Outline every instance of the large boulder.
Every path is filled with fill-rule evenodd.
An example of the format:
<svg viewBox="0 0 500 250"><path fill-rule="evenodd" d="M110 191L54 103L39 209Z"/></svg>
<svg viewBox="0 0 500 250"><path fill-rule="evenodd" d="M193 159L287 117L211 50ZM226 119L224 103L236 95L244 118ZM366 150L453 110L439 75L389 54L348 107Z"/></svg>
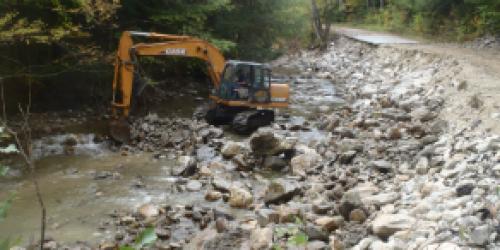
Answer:
<svg viewBox="0 0 500 250"><path fill-rule="evenodd" d="M414 226L416 221L413 217L403 214L381 214L376 217L372 223L372 229L373 233L381 238L387 238L392 235L396 232L404 230L408 230Z"/></svg>
<svg viewBox="0 0 500 250"><path fill-rule="evenodd" d="M285 150L283 146L284 140L281 136L277 135L273 130L267 129L260 129L252 135L250 139L250 146L253 153L257 155L276 155L283 152Z"/></svg>

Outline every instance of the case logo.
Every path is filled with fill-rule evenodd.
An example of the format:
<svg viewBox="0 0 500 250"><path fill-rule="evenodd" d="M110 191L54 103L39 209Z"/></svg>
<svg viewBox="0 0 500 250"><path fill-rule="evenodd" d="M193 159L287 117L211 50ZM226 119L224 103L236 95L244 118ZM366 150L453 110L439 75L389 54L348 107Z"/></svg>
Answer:
<svg viewBox="0 0 500 250"><path fill-rule="evenodd" d="M170 49L166 49L164 53L167 55L186 55L186 49L184 48L168 48Z"/></svg>

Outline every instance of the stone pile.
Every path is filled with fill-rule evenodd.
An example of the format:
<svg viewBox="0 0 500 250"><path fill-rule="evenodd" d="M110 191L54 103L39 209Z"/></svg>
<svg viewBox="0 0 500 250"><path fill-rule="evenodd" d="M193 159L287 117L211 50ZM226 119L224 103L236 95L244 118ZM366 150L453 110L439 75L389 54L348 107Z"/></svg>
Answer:
<svg viewBox="0 0 500 250"><path fill-rule="evenodd" d="M134 146L142 150L160 151L169 148L179 151L178 162L184 179L176 180L177 190L203 193L207 206L223 207L244 212L219 216L219 210L201 208L199 221L195 220L195 207L175 207L174 220L167 210L159 213L157 223L153 223L161 237L163 228L173 234L177 230L175 223L165 224L163 220L178 221L189 220L194 231L181 241L165 237L157 245L190 249L257 249L305 247L311 249L421 249L500 248L500 228L500 137L484 131L477 131L474 126L458 127L451 121L440 120L440 115L447 106L444 92L458 80L453 78L461 66L454 60L411 50L371 46L341 38L334 42L326 52L306 51L300 55L284 57L272 63L275 68L287 68L302 74L293 76L292 90L301 92L301 102L293 105L315 103L317 96L306 97L309 93L321 94L315 84L324 84L329 82L315 80L319 78L333 82L345 103L321 108L298 124L281 118L274 125L259 130L249 138L240 140L222 137L222 131L199 121L179 119L164 119L151 115L134 124ZM201 160L200 150L213 152L212 158ZM266 170L280 176L265 179Z"/></svg>

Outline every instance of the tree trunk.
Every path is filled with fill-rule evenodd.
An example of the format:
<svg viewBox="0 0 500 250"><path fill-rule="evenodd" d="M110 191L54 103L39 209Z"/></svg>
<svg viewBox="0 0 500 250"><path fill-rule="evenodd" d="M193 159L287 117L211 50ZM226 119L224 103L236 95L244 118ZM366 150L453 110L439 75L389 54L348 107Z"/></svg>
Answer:
<svg viewBox="0 0 500 250"><path fill-rule="evenodd" d="M322 28L321 17L320 17L318 8L316 2L316 0L311 0L312 14L313 24L314 30L317 38L321 43L322 37Z"/></svg>

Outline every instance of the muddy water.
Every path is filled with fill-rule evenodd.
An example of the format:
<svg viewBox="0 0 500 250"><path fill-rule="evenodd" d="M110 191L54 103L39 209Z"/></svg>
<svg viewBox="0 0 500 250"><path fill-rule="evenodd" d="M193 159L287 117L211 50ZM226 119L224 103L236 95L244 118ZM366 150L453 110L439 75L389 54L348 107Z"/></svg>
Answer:
<svg viewBox="0 0 500 250"><path fill-rule="evenodd" d="M72 242L83 240L94 244L112 237L113 232L98 229L113 220L108 216L116 210L129 211L149 202L175 205L190 204L198 204L222 209L236 217L245 216L245 210L230 209L224 202L208 203L204 202L204 192L178 192L176 183L187 181L170 175L175 160L171 157L156 159L150 153L133 154L125 156L109 150L109 145L102 143L94 143L94 134L103 132L102 124L96 123L69 129L77 134L78 142L72 155L66 155L63 143L69 135L59 135L43 138L35 142L34 154L38 157L36 174L40 184L48 213L47 234L60 242ZM18 178L2 179L0 183L0 200L6 198L10 192L15 192L15 198L6 220L0 223L0 235L20 237L26 242L38 236L40 215L32 185L27 175ZM325 112L342 101L335 96L334 84L323 80L296 80L291 84L293 97L290 109L280 112L279 119L286 119L290 123L303 124L321 112ZM326 137L323 132L313 129L309 131L298 132L299 140L305 143L322 140ZM236 170L226 178L243 181L247 185L253 186L256 192L264 192L265 183L257 179L242 179ZM201 147L198 151L198 158L202 161L219 161L208 148ZM176 104L172 113L187 115L193 113L194 105L182 105ZM199 103L199 96L189 94L188 103L195 104ZM232 140L244 140L245 138L233 135L229 131L225 136ZM273 178L277 173L261 172L262 178ZM160 107L165 112L169 109Z"/></svg>

